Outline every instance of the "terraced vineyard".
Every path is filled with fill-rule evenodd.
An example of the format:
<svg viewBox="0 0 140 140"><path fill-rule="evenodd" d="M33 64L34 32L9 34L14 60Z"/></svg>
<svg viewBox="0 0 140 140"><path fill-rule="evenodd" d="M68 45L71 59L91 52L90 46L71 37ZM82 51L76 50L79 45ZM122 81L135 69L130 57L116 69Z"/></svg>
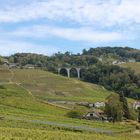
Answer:
<svg viewBox="0 0 140 140"><path fill-rule="evenodd" d="M99 86L86 83L78 81L74 79L67 79L67 78L52 74L48 72L40 70L15 70L11 71L7 70L5 78L1 76L0 89L0 139L24 139L22 140L31 139L36 139L40 140L49 139L55 140L59 139L71 140L86 140L86 139L90 140L94 139L115 140L114 136L117 136L117 140L130 139L138 139L140 135L135 135L135 137L130 137L132 136L131 132L129 135L123 134L117 134L117 132L130 132L135 130L135 125L130 124L128 123L124 124L118 123L105 123L80 119L76 119L68 118L65 114L70 110L60 107L59 107L42 102L42 99L47 101L51 99L52 100L65 100L84 101L91 101L104 100L111 92L108 91ZM55 94L57 90L58 94ZM98 134L102 132L104 134Z"/></svg>
<svg viewBox="0 0 140 140"><path fill-rule="evenodd" d="M44 71L40 70L13 70L14 76L12 80L12 81L17 83L21 83L22 86L31 91L33 95L42 99L49 100L62 100L67 101L65 100L74 101L87 101L91 102L98 101L104 101L105 99L111 92L104 89L103 87L92 84L82 82L78 80L72 79L70 79L57 75Z"/></svg>
<svg viewBox="0 0 140 140"><path fill-rule="evenodd" d="M0 130L1 134L0 134L2 139L10 140L11 139L18 140L20 139L25 140L29 139L34 140L94 140L117 140L139 140L139 135L135 134L122 134L114 136L109 136L101 134L86 133L76 132L78 133L73 132L61 131L57 130L51 131L40 130L36 129L32 130L16 128L0 128Z"/></svg>

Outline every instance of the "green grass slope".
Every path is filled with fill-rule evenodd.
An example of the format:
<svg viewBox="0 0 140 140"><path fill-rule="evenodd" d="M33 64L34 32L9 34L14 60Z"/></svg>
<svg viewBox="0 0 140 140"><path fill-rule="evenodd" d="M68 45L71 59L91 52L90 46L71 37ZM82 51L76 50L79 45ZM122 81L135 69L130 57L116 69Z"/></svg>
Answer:
<svg viewBox="0 0 140 140"><path fill-rule="evenodd" d="M74 101L87 101L91 102L96 101L103 101L111 92L104 89L103 87L92 84L87 83L74 79L68 79L68 78L53 74L52 73L40 70L13 70L12 73L13 73L13 77L12 81L18 83L20 83L22 86L31 91L32 94L42 99L49 100L62 100L67 101L65 100Z"/></svg>
<svg viewBox="0 0 140 140"><path fill-rule="evenodd" d="M6 115L7 113L14 114L20 114L34 115L32 114L36 115L39 114L52 116L51 115L59 115L63 116L66 112L66 110L58 108L45 104L45 105L42 103L38 101L24 89L19 86L15 84L8 84L4 85L0 85L0 107L1 114L5 113Z"/></svg>
<svg viewBox="0 0 140 140"><path fill-rule="evenodd" d="M133 70L138 74L140 74L140 62L137 62L133 63L129 63L121 64L120 66L127 68L131 68Z"/></svg>

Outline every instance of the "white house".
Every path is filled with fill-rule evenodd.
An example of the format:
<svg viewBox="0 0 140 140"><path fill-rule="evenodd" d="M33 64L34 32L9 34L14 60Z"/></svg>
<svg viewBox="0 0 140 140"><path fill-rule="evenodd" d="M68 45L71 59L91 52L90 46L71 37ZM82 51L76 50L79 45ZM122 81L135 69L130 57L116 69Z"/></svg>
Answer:
<svg viewBox="0 0 140 140"><path fill-rule="evenodd" d="M113 65L118 64L118 60L116 60L112 62Z"/></svg>
<svg viewBox="0 0 140 140"><path fill-rule="evenodd" d="M103 102L97 102L95 103L94 104L94 105L96 108L105 107L105 103Z"/></svg>
<svg viewBox="0 0 140 140"><path fill-rule="evenodd" d="M136 61L135 59L129 59L128 62L133 63L137 62Z"/></svg>

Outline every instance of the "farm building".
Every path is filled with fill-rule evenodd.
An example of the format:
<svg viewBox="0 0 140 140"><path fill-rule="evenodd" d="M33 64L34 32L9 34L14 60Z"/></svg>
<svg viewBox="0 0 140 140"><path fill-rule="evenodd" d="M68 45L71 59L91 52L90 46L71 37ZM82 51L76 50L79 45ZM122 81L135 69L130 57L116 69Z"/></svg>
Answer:
<svg viewBox="0 0 140 140"><path fill-rule="evenodd" d="M107 117L104 116L104 112L101 110L94 110L96 109L92 110L86 113L83 117L84 118L90 120L104 121L107 120Z"/></svg>

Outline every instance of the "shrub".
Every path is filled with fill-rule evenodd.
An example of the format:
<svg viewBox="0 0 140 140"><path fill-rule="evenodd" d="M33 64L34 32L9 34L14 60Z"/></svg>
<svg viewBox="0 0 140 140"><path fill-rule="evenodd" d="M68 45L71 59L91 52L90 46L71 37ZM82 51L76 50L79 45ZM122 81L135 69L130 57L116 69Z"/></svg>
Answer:
<svg viewBox="0 0 140 140"><path fill-rule="evenodd" d="M71 118L81 118L82 116L82 114L81 113L77 111L71 110L71 111L67 113L67 116Z"/></svg>
<svg viewBox="0 0 140 140"><path fill-rule="evenodd" d="M76 106L78 107L75 107L70 111L67 113L67 116L71 118L82 118L87 109L85 108L87 107L82 107Z"/></svg>
<svg viewBox="0 0 140 140"><path fill-rule="evenodd" d="M0 85L0 89L7 89L2 85Z"/></svg>

